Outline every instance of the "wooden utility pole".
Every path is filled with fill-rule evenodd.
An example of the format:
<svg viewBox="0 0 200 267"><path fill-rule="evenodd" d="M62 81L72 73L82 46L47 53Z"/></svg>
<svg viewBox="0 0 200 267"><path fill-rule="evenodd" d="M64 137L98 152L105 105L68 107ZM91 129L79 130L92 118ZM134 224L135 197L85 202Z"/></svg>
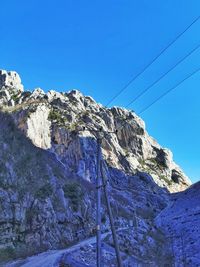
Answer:
<svg viewBox="0 0 200 267"><path fill-rule="evenodd" d="M120 254L119 246L116 233L112 211L108 195L107 186L107 182L108 182L104 171L103 160L101 160L101 169L102 181L103 187L106 203L107 208L109 217L110 223L113 239L117 260L118 267L122 267L122 262Z"/></svg>
<svg viewBox="0 0 200 267"><path fill-rule="evenodd" d="M170 238L171 244L172 258L172 263L173 267L175 267L175 262L176 262L174 248L174 239L172 235Z"/></svg>
<svg viewBox="0 0 200 267"><path fill-rule="evenodd" d="M134 213L135 223L136 235L137 241L139 245L139 241L138 228L138 222L136 209L135 208ZM138 259L136 265L138 267Z"/></svg>
<svg viewBox="0 0 200 267"><path fill-rule="evenodd" d="M97 240L96 244L97 260L97 267L101 267L101 184L100 171L101 153L101 140L100 133L97 139L97 177L96 181L97 197L97 205L96 222L96 226Z"/></svg>
<svg viewBox="0 0 200 267"><path fill-rule="evenodd" d="M182 251L182 257L183 267L186 267L186 262L187 260L185 248L185 243L183 237L184 239L183 234L181 231L180 236Z"/></svg>

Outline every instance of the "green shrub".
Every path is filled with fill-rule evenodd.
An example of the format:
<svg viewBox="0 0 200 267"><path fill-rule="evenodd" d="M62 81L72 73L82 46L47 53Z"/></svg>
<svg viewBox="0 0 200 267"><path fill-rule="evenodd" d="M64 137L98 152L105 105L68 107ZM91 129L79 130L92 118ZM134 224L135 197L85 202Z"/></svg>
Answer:
<svg viewBox="0 0 200 267"><path fill-rule="evenodd" d="M79 206L80 205L83 198L83 192L81 187L79 183L75 182L70 182L72 183L65 184L63 188L65 196L65 197L70 199L72 206L72 207L74 211L77 211Z"/></svg>
<svg viewBox="0 0 200 267"><path fill-rule="evenodd" d="M102 214L101 221L104 225L106 222L106 216L104 215L103 216Z"/></svg>
<svg viewBox="0 0 200 267"><path fill-rule="evenodd" d="M0 249L0 266L6 266L1 264L9 261L14 260L21 258L24 259L35 254L36 253L40 253L47 250L49 248L45 245L41 245L38 249L38 247L30 246L26 244L22 243L16 243L16 247L9 246L9 247L4 248Z"/></svg>
<svg viewBox="0 0 200 267"><path fill-rule="evenodd" d="M53 191L50 184L47 184L43 186L36 192L35 197L39 199L43 200L50 196L53 192Z"/></svg>
<svg viewBox="0 0 200 267"><path fill-rule="evenodd" d="M138 161L141 166L144 166L146 164L144 159L140 158L139 157Z"/></svg>
<svg viewBox="0 0 200 267"><path fill-rule="evenodd" d="M52 121L56 121L61 124L64 124L65 122L65 118L63 118L61 114L57 111L53 110L51 110L49 114L48 119Z"/></svg>
<svg viewBox="0 0 200 267"><path fill-rule="evenodd" d="M69 130L73 131L77 131L76 130L79 124L77 123L79 122L73 122L75 123L71 123L69 126Z"/></svg>
<svg viewBox="0 0 200 267"><path fill-rule="evenodd" d="M32 225L33 218L37 216L38 214L38 209L35 207L31 207L31 208L26 210L26 214L25 215L27 224L28 224L31 229Z"/></svg>
<svg viewBox="0 0 200 267"><path fill-rule="evenodd" d="M18 99L19 95L20 94L15 94L11 96L11 99L15 101Z"/></svg>
<svg viewBox="0 0 200 267"><path fill-rule="evenodd" d="M0 262L5 261L12 259L13 259L17 256L16 255L15 251L13 247L10 246L5 248L0 249Z"/></svg>

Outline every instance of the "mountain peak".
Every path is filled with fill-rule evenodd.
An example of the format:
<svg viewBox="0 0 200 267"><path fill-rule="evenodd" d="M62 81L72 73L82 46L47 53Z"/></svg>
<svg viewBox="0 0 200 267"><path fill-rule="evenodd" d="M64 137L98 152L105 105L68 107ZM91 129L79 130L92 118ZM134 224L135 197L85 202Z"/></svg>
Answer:
<svg viewBox="0 0 200 267"><path fill-rule="evenodd" d="M3 89L8 89L6 88L12 89L12 88L16 91L23 92L24 88L21 82L21 80L19 74L17 72L13 71L0 70L0 90Z"/></svg>

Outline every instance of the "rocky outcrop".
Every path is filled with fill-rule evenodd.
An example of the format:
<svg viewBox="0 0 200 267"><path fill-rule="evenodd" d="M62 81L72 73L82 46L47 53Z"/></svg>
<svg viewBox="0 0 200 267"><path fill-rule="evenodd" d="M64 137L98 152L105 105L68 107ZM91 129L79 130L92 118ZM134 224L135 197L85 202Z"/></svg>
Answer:
<svg viewBox="0 0 200 267"><path fill-rule="evenodd" d="M50 110L49 108L43 105L38 105L34 113L31 113L28 118L26 122L26 129L27 137L29 137L32 141L35 146L45 149L49 149L51 146L51 134L50 129L51 123L48 119L48 118Z"/></svg>
<svg viewBox="0 0 200 267"><path fill-rule="evenodd" d="M4 92L0 97L1 110L0 127L4 130L0 132L0 186L1 211L0 224L0 259L3 254L13 253L12 257L26 256L42 250L59 248L87 238L95 234L95 193L97 141L100 131L103 136L101 144L106 173L109 181L109 194L120 236L120 248L127 263L135 262L150 266L160 266L160 262L169 264L172 259L167 241L162 226L155 225L155 219L168 204L170 200L169 192L178 192L187 188L191 183L179 167L174 163L172 153L167 149L161 147L146 131L144 122L135 113L118 107L106 108L94 101L91 97L85 96L75 89L65 94L54 91L46 93L39 87L32 92L23 91L20 79L16 78L15 82L2 82L0 92ZM108 220L107 216L103 216L103 232L109 231ZM109 251L113 241L108 234L105 244ZM102 214L106 214L103 201ZM4 70L3 75L10 76ZM106 262L108 267L112 263ZM9 99L12 94L16 96ZM19 77L12 74L11 77Z"/></svg>
<svg viewBox="0 0 200 267"><path fill-rule="evenodd" d="M21 84L21 80L19 74L14 71L10 71L8 72L4 70L0 70L0 87L2 91L2 87L3 88L7 89L6 88L10 90L12 89L16 92L23 92L23 85Z"/></svg>
<svg viewBox="0 0 200 267"><path fill-rule="evenodd" d="M15 100L20 96L23 91L23 85L21 84L21 80L18 74L14 71L10 71L8 72L4 70L0 70L0 105L5 105L14 106L15 104Z"/></svg>

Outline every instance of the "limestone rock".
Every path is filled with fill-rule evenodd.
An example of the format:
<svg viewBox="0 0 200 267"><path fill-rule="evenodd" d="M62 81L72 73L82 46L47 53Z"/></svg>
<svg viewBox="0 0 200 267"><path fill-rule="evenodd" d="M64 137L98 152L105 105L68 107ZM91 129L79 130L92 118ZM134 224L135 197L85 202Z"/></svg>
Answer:
<svg viewBox="0 0 200 267"><path fill-rule="evenodd" d="M35 111L29 115L26 125L27 131L27 137L29 137L32 141L35 146L45 149L47 149L51 147L51 134L50 130L51 124L48 118L50 110L46 105L38 105Z"/></svg>
<svg viewBox="0 0 200 267"><path fill-rule="evenodd" d="M21 84L21 80L19 74L14 71L10 71L0 70L0 88L11 88L16 92L23 92L23 85Z"/></svg>
<svg viewBox="0 0 200 267"><path fill-rule="evenodd" d="M50 102L57 99L62 99L63 98L61 93L57 92L53 90L51 90L47 93L47 97Z"/></svg>
<svg viewBox="0 0 200 267"><path fill-rule="evenodd" d="M30 97L36 99L44 97L45 93L44 92L41 88L38 88L34 89L34 90L31 95Z"/></svg>

